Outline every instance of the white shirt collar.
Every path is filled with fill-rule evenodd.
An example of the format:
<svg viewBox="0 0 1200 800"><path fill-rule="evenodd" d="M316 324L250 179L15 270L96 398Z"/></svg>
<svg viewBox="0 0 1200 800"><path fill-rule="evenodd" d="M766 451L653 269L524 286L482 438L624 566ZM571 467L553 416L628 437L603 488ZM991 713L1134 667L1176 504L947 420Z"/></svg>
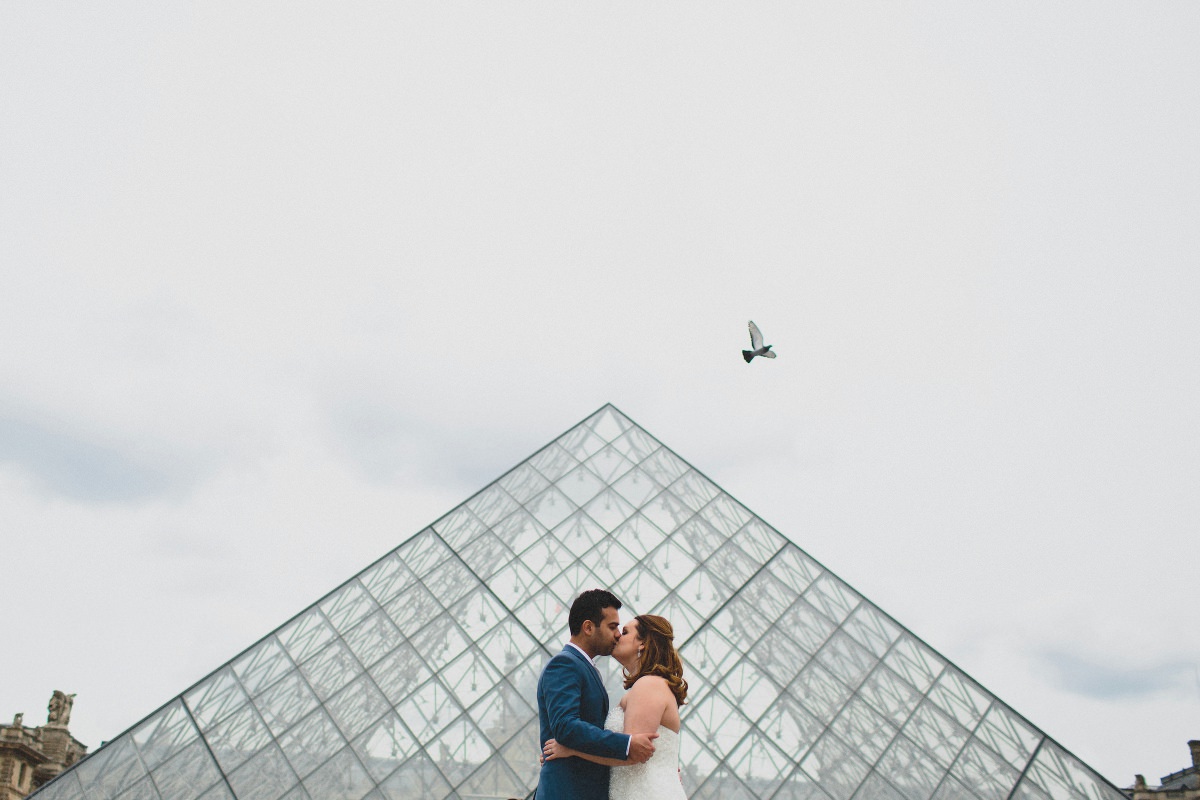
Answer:
<svg viewBox="0 0 1200 800"><path fill-rule="evenodd" d="M587 654L581 647L572 642L568 641L566 644L567 647L571 647L582 653L595 670L599 673L599 670L592 657Z"/></svg>

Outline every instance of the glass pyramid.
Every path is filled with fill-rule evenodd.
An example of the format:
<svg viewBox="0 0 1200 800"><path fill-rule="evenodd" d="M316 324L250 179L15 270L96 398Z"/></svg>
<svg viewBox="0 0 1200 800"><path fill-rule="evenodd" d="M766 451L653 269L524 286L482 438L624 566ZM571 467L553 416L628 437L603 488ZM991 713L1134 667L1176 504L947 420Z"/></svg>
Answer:
<svg viewBox="0 0 1200 800"><path fill-rule="evenodd" d="M580 589L609 587L626 603L623 613L659 613L674 622L691 692L683 714L682 775L689 798L816 800L1122 800L1125 795L611 406L606 406L41 789L37 800L375 800L530 797L536 788L538 743L535 685L542 667L567 639L566 608Z"/></svg>

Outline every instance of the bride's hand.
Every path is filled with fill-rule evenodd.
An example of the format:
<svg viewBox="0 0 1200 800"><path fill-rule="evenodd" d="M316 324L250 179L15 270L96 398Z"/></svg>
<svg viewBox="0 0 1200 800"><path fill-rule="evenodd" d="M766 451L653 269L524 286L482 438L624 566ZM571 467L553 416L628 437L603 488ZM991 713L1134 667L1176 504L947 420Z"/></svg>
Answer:
<svg viewBox="0 0 1200 800"><path fill-rule="evenodd" d="M560 744L554 739L548 739L543 748L542 755L543 761L548 761L562 758L571 757L575 752L570 748Z"/></svg>

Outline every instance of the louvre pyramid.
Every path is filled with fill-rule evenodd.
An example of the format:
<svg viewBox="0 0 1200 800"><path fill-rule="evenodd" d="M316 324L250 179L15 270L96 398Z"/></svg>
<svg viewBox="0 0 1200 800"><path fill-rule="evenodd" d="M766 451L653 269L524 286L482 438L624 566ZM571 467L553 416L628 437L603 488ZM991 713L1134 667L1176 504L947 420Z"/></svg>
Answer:
<svg viewBox="0 0 1200 800"><path fill-rule="evenodd" d="M41 789L37 800L358 800L526 798L536 789L538 740L535 686L541 667L567 640L565 607L582 588L609 587L626 602L625 613L659 613L674 621L691 691L683 716L682 775L690 798L775 798L791 800L1122 800L1121 792L608 404L493 483Z"/></svg>

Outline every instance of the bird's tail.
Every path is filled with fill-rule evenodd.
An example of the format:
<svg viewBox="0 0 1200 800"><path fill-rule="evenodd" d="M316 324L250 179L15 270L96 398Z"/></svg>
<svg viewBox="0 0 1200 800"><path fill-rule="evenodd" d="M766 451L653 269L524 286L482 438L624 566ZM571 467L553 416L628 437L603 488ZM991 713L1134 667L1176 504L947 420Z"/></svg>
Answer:
<svg viewBox="0 0 1200 800"><path fill-rule="evenodd" d="M754 352L747 350L743 350L742 353L744 358L747 363L750 363L754 356Z"/></svg>

